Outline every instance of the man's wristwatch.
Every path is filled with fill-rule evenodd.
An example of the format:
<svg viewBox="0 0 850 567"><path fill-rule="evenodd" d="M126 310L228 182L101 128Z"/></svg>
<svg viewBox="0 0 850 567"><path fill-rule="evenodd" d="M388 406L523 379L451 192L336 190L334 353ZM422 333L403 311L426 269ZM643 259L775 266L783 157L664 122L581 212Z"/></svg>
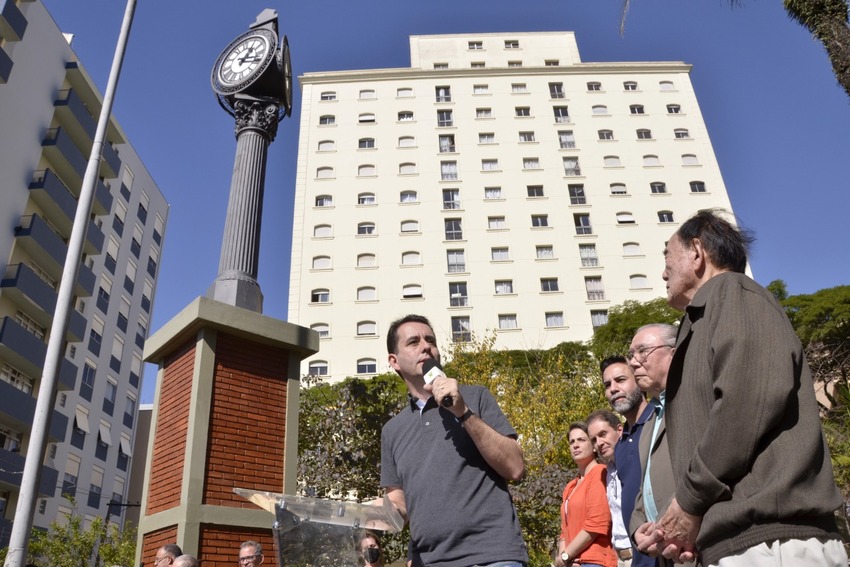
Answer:
<svg viewBox="0 0 850 567"><path fill-rule="evenodd" d="M569 563L571 558L569 553L565 551L561 553L561 558L564 563Z"/></svg>
<svg viewBox="0 0 850 567"><path fill-rule="evenodd" d="M473 411L472 410L468 408L466 412L461 416L457 418L460 423L462 423L466 421L470 416L475 415Z"/></svg>

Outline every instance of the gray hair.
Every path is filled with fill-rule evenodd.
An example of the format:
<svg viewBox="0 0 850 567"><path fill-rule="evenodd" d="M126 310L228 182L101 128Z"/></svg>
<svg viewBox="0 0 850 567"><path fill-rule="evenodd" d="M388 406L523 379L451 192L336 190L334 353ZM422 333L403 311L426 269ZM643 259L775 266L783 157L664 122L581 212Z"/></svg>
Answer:
<svg viewBox="0 0 850 567"><path fill-rule="evenodd" d="M258 555L262 555L262 548L261 544L253 540L249 540L242 543L240 547L240 551L248 547L254 547L254 553Z"/></svg>
<svg viewBox="0 0 850 567"><path fill-rule="evenodd" d="M678 327L674 325L665 323L653 323L644 325L637 329L635 336L644 330L653 329L657 331L663 342L666 346L675 347L678 331Z"/></svg>

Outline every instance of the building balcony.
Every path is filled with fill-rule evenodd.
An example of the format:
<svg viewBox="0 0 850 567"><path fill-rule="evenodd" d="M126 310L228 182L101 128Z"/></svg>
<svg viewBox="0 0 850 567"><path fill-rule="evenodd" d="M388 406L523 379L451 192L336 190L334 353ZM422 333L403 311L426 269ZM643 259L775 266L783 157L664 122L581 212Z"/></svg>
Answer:
<svg viewBox="0 0 850 567"><path fill-rule="evenodd" d="M105 178L116 178L119 174L121 166L121 161L113 145L107 141L103 144L100 174Z"/></svg>
<svg viewBox="0 0 850 567"><path fill-rule="evenodd" d="M0 48L0 84L4 84L7 83L13 66L13 62L11 58L1 46Z"/></svg>
<svg viewBox="0 0 850 567"><path fill-rule="evenodd" d="M62 127L48 129L42 142L43 152L52 165L55 172L70 185L80 187L87 165L87 158L80 150L68 132Z"/></svg>
<svg viewBox="0 0 850 567"><path fill-rule="evenodd" d="M27 264L16 264L8 266L2 280L0 280L0 286L6 295L19 305L39 324L45 327L51 327L58 297L56 289L41 278ZM66 337L68 341L73 342L81 341L85 335L86 323L84 316L72 308ZM39 307L38 311L31 309L32 305Z"/></svg>
<svg viewBox="0 0 850 567"><path fill-rule="evenodd" d="M5 548L9 546L12 527L13 521L4 518L0 518L0 548Z"/></svg>
<svg viewBox="0 0 850 567"><path fill-rule="evenodd" d="M4 381L0 381L0 422L7 424L13 429L21 431L28 431L32 428L35 412L36 398L29 394ZM50 442L62 442L65 438L69 420L66 416L55 409L51 414L51 419L48 437Z"/></svg>
<svg viewBox="0 0 850 567"><path fill-rule="evenodd" d="M10 364L31 377L41 376L43 372L43 366L47 351L47 345L41 340L32 334L10 317L4 317L0 326L0 358L7 360ZM62 390L73 390L76 382L77 367L67 359L63 358L60 364L57 387Z"/></svg>
<svg viewBox="0 0 850 567"><path fill-rule="evenodd" d="M15 0L0 0L0 38L4 39L8 42L19 41L23 38L28 22L17 6Z"/></svg>
<svg viewBox="0 0 850 567"><path fill-rule="evenodd" d="M0 449L0 486L4 486L10 488L20 488L22 475L25 459L23 455ZM41 477L38 490L40 496L47 496L51 497L55 494L58 480L58 471L48 466L42 466Z"/></svg>
<svg viewBox="0 0 850 567"><path fill-rule="evenodd" d="M61 237L38 215L29 215L21 218L21 222L15 230L17 242L41 268L45 270L53 280L60 281L67 253L67 246ZM81 297L91 296L94 288L95 277L90 268L81 263L75 288L75 294ZM101 247L103 236L101 232Z"/></svg>
<svg viewBox="0 0 850 567"><path fill-rule="evenodd" d="M35 172L29 188L33 201L37 203L50 221L61 233L70 235L72 230L77 206L77 198L50 169ZM90 223L84 245L85 254L94 255L99 254L103 246L104 236L102 232L94 223ZM101 211L94 214L105 214L109 212L108 208L104 210L103 193L108 197L107 202L111 208L111 196L103 183L98 181L95 193L95 202Z"/></svg>
<svg viewBox="0 0 850 567"><path fill-rule="evenodd" d="M91 147L96 133L97 123L97 118L93 115L74 89L60 90L54 103L55 112L63 129L74 141L79 148Z"/></svg>

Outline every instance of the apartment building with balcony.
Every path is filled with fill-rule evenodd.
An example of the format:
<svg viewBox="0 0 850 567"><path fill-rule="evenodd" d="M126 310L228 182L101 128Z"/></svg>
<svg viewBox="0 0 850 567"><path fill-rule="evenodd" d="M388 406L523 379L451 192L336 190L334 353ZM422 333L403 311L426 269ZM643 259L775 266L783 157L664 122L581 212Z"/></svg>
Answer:
<svg viewBox="0 0 850 567"><path fill-rule="evenodd" d="M701 208L732 208L689 75L692 66L681 62L582 62L573 32L551 32L410 36L411 67L307 73L301 76L302 102L288 315L291 321L321 333L321 351L304 361L302 371L335 379L387 371L385 332L391 320L415 311L431 318L441 345L495 334L496 348L545 349L565 341L587 341L612 306L631 299L643 301L665 295L661 250L680 223Z"/></svg>
<svg viewBox="0 0 850 567"><path fill-rule="evenodd" d="M41 1L0 1L0 267L3 271L0 280L0 546L7 545L17 500L56 302L78 200L103 97ZM114 117L108 126L82 258L74 291L75 302L68 327L33 524L45 528L61 513L70 512L64 493L75 496L78 511L87 518L101 517L120 524L126 500L143 369L142 353L149 326L169 206Z"/></svg>

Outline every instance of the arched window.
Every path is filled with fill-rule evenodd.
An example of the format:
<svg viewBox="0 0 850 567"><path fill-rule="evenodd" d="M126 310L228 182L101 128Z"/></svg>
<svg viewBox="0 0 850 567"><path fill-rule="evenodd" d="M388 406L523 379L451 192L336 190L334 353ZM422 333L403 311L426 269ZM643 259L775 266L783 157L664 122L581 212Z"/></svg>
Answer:
<svg viewBox="0 0 850 567"><path fill-rule="evenodd" d="M377 327L375 321L361 321L357 323L357 336L375 336L377 333Z"/></svg>
<svg viewBox="0 0 850 567"><path fill-rule="evenodd" d="M402 233L419 233L419 222L415 220L406 220L401 222L400 228Z"/></svg>
<svg viewBox="0 0 850 567"><path fill-rule="evenodd" d="M421 265L421 256L420 252L416 251L409 251L402 253L402 265L408 265L406 266L415 265Z"/></svg>
<svg viewBox="0 0 850 567"><path fill-rule="evenodd" d="M319 179L329 179L335 177L334 170L332 167L318 167L317 170L316 177Z"/></svg>
<svg viewBox="0 0 850 567"><path fill-rule="evenodd" d="M321 360L316 360L309 363L308 372L310 375L319 376L324 376L328 375L329 371L328 362Z"/></svg>
<svg viewBox="0 0 850 567"><path fill-rule="evenodd" d="M627 195L627 190L626 185L622 183L613 183L609 185L610 189L610 193L613 195Z"/></svg>
<svg viewBox="0 0 850 567"><path fill-rule="evenodd" d="M357 255L357 268L369 268L376 267L377 263L375 254L369 253L366 253Z"/></svg>
<svg viewBox="0 0 850 567"><path fill-rule="evenodd" d="M631 212L623 211L625 212L618 212L616 215L616 219L618 224L635 224L635 218Z"/></svg>
<svg viewBox="0 0 850 567"><path fill-rule="evenodd" d="M671 91L676 90L673 82L671 81L660 81L659 83L659 87L661 91Z"/></svg>
<svg viewBox="0 0 850 567"><path fill-rule="evenodd" d="M331 260L330 256L315 256L312 260L312 269L331 269Z"/></svg>
<svg viewBox="0 0 850 567"><path fill-rule="evenodd" d="M375 90L371 89L364 89L360 90L358 99L362 100L371 100L376 98Z"/></svg>
<svg viewBox="0 0 850 567"><path fill-rule="evenodd" d="M375 138L362 138L358 140L358 149L371 149L375 148Z"/></svg>
<svg viewBox="0 0 850 567"><path fill-rule="evenodd" d="M335 123L335 116L333 115L322 115L319 120L319 124L322 125L327 126L336 124Z"/></svg>
<svg viewBox="0 0 850 567"><path fill-rule="evenodd" d="M327 238L333 236L332 226L327 224L322 224L314 226L313 236L317 238Z"/></svg>
<svg viewBox="0 0 850 567"><path fill-rule="evenodd" d="M412 136L403 136L398 138L398 147L415 147L416 145L415 138Z"/></svg>
<svg viewBox="0 0 850 567"><path fill-rule="evenodd" d="M357 203L359 205L372 205L376 204L375 194L370 192L366 192L358 194Z"/></svg>
<svg viewBox="0 0 850 567"><path fill-rule="evenodd" d="M330 303L330 290L323 288L311 290L311 303Z"/></svg>
<svg viewBox="0 0 850 567"><path fill-rule="evenodd" d="M377 300L377 293L376 288L369 286L365 286L357 289L357 301L373 301Z"/></svg>
<svg viewBox="0 0 850 567"><path fill-rule="evenodd" d="M363 176L376 176L376 169L375 165L371 164L363 164L358 167L358 171L357 175L362 177Z"/></svg>
<svg viewBox="0 0 850 567"><path fill-rule="evenodd" d="M330 329L327 323L322 322L313 324L310 328L318 333L320 338L330 338Z"/></svg>
<svg viewBox="0 0 850 567"><path fill-rule="evenodd" d="M609 156L604 156L603 163L604 167L621 167L620 157L611 155Z"/></svg>
<svg viewBox="0 0 850 567"><path fill-rule="evenodd" d="M318 143L318 151L331 151L335 150L335 142L332 140L323 140Z"/></svg>
<svg viewBox="0 0 850 567"><path fill-rule="evenodd" d="M368 358L364 358L357 361L357 374L372 374L377 372L377 364L375 359Z"/></svg>
<svg viewBox="0 0 850 567"><path fill-rule="evenodd" d="M418 195L416 191L412 190L406 190L400 192L400 203L413 203L418 202Z"/></svg>
<svg viewBox="0 0 850 567"><path fill-rule="evenodd" d="M408 162L406 163L401 163L399 166L399 174L406 175L415 174L417 171L416 164Z"/></svg>
<svg viewBox="0 0 850 567"><path fill-rule="evenodd" d="M688 166L695 165L699 165L699 162L697 156L693 154L684 154L680 157L682 157L682 164Z"/></svg>
<svg viewBox="0 0 850 567"><path fill-rule="evenodd" d="M398 114L398 121L402 122L409 121L407 122L415 120L414 119L414 113L411 111L400 111Z"/></svg>
<svg viewBox="0 0 850 567"><path fill-rule="evenodd" d="M366 124L375 123L375 115L372 113L361 113L358 118L358 122L361 124Z"/></svg>
<svg viewBox="0 0 850 567"><path fill-rule="evenodd" d="M405 299L419 298L423 298L422 286L419 284L407 284L403 286L402 295Z"/></svg>
<svg viewBox="0 0 850 567"><path fill-rule="evenodd" d="M376 230L376 226L374 222L362 222L357 225L357 235L370 235L375 234Z"/></svg>
<svg viewBox="0 0 850 567"><path fill-rule="evenodd" d="M642 159L643 159L643 166L660 166L661 164L659 159L657 155L644 155Z"/></svg>
<svg viewBox="0 0 850 567"><path fill-rule="evenodd" d="M660 211L656 214L658 214L658 218L660 223L674 223L674 218L672 211Z"/></svg>
<svg viewBox="0 0 850 567"><path fill-rule="evenodd" d="M644 289L649 287L646 275L644 274L634 274L630 276L630 289Z"/></svg>
<svg viewBox="0 0 850 567"><path fill-rule="evenodd" d="M333 197L329 195L320 195L315 198L315 207L333 207Z"/></svg>
<svg viewBox="0 0 850 567"><path fill-rule="evenodd" d="M592 114L595 115L605 115L609 114L608 109L606 105L593 105L592 108Z"/></svg>
<svg viewBox="0 0 850 567"><path fill-rule="evenodd" d="M627 242L623 244L623 256L638 256L642 255L641 251L640 244L636 242Z"/></svg>

